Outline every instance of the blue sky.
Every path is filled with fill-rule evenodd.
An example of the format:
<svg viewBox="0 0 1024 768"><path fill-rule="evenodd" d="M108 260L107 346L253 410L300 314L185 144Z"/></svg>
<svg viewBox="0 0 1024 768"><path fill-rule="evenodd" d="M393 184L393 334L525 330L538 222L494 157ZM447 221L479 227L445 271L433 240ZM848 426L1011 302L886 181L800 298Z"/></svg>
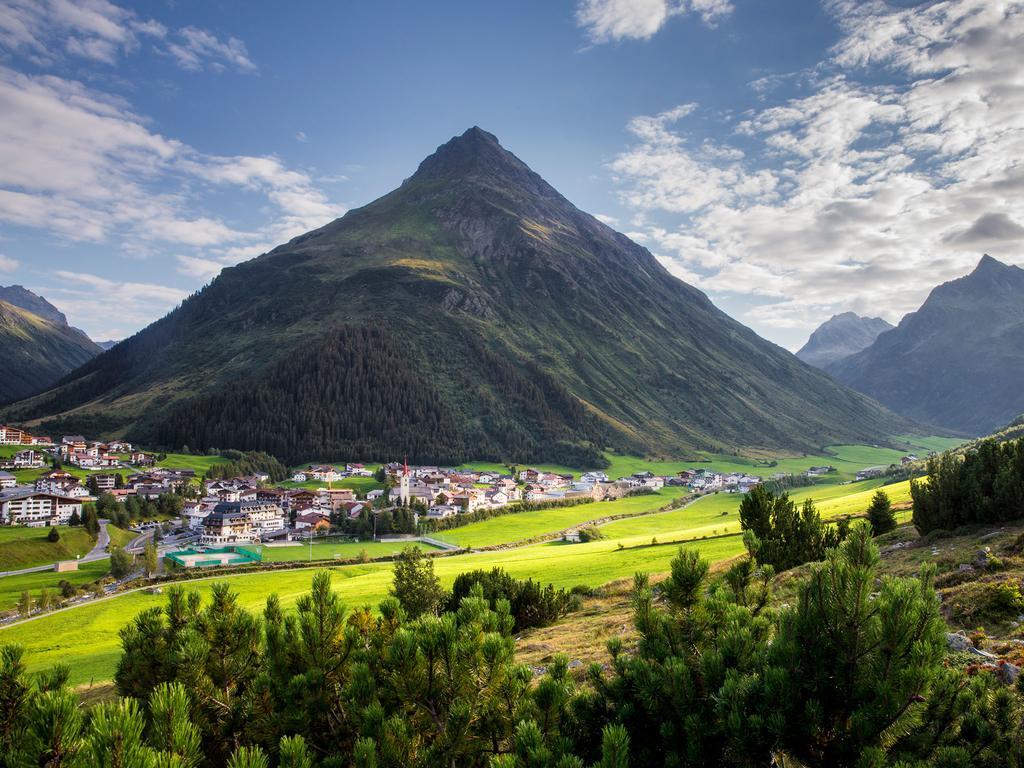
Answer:
<svg viewBox="0 0 1024 768"><path fill-rule="evenodd" d="M21 283L47 297L95 339L122 338L160 316L227 265L251 257L391 190L435 147L472 125L481 125L577 204L649 247L674 274L704 289L721 307L768 338L794 349L831 313L851 310L895 320L918 306L931 286L969 271L983 251L1016 264L1024 235L1024 66L1024 4L1007 0L948 0L938 3L831 0L583 0L579 2L113 3L102 0L0 0L0 284Z"/></svg>

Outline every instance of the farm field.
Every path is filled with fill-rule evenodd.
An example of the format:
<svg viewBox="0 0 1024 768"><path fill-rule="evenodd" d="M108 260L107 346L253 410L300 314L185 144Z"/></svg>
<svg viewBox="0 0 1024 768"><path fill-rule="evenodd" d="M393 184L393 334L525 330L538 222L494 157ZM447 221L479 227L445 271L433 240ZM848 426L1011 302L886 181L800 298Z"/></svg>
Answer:
<svg viewBox="0 0 1024 768"><path fill-rule="evenodd" d="M50 542L46 539L50 529L46 527L33 528L0 526L0 571L17 570L74 558L91 552L96 540L81 527L59 526L60 541Z"/></svg>
<svg viewBox="0 0 1024 768"><path fill-rule="evenodd" d="M341 541L328 542L314 541L312 548L312 560L344 559L357 558L364 549L371 558L381 557L398 553L407 545L403 543L365 542ZM304 543L297 546L259 547L264 562L292 562L310 559L310 546ZM415 545L425 550L435 550L436 548L422 542L415 542Z"/></svg>
<svg viewBox="0 0 1024 768"><path fill-rule="evenodd" d="M50 570L0 578L0 611L6 611L15 608L23 592L29 591L34 601L38 599L43 588L58 592L60 581L65 580L77 586L90 583L106 575L109 569L109 560L100 560L81 564L78 571L60 573Z"/></svg>
<svg viewBox="0 0 1024 768"><path fill-rule="evenodd" d="M615 515L635 513L658 509L687 492L684 488L665 488L653 494L630 497L604 502L596 502L566 507L550 508L510 514L432 534L434 538L467 548L489 546L497 544L528 540L534 537L555 532L593 520Z"/></svg>

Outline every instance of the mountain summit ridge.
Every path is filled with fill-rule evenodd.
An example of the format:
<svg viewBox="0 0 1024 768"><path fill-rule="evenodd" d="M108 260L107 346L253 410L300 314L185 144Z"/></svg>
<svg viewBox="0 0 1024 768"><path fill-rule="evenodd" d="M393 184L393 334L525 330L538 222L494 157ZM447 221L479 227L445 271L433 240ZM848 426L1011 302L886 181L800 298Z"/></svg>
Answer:
<svg viewBox="0 0 1024 768"><path fill-rule="evenodd" d="M798 358L818 368L823 368L865 348L875 341L880 333L893 329L892 325L883 319L863 317L852 312L844 312L833 316L814 331L805 344L796 354Z"/></svg>
<svg viewBox="0 0 1024 768"><path fill-rule="evenodd" d="M970 273L935 287L920 308L904 317L896 328L882 335L867 349L825 368L834 378L867 394L921 422L972 435L990 434L1024 411L1024 390L1019 386L1024 377L1024 269L1004 263L985 254Z"/></svg>
<svg viewBox="0 0 1024 768"><path fill-rule="evenodd" d="M596 462L604 449L682 453L743 448L815 449L840 442L880 441L908 424L800 361L719 311L703 292L671 276L650 252L578 209L486 131L474 128L438 147L399 188L253 260L231 267L168 315L65 378L57 388L8 409L7 418L69 426L92 414L108 432L166 446L257 448L293 463L328 456L457 463L473 458L582 464Z"/></svg>

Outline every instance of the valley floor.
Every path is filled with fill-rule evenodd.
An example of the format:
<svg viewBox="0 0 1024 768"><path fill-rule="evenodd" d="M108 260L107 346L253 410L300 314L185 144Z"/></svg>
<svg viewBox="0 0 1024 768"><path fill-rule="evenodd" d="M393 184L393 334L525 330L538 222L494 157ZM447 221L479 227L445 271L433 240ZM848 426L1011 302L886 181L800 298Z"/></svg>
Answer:
<svg viewBox="0 0 1024 768"><path fill-rule="evenodd" d="M445 531L439 537L463 547L483 548L543 537L590 520L602 520L622 513L636 516L601 524L604 540L576 544L553 540L510 548L442 556L435 561L436 572L447 586L464 570L500 566L518 578L532 578L564 588L580 585L599 587L640 572L664 573L681 544L696 548L707 559L718 564L743 553L737 510L743 496L724 492L689 500L686 488L666 488L653 494L563 508L516 513ZM0 641L23 644L30 668L39 669L70 660L74 685L96 683L111 679L120 651L118 630L141 610L164 604L165 597L140 589L0 628ZM387 595L393 571L389 562L330 566L330 562L292 570L244 572L189 581L186 588L204 591L212 581L227 581L238 594L241 606L259 612L269 594L276 593L286 609L308 590L314 572L326 565L333 574L335 587L350 607L374 605ZM813 498L825 517L863 513L872 493L883 481L879 479L849 484L832 483L794 490L794 499ZM339 555L354 557L365 547L372 558L391 553L395 547L385 544L316 544L315 557L329 558ZM308 547L264 547L267 560L305 560L308 556ZM606 629L591 628L594 638L604 638L615 624L600 603L589 614ZM897 506L909 500L909 482L890 484L886 489ZM659 511L668 505L683 505L670 511ZM861 468L864 462L847 459Z"/></svg>

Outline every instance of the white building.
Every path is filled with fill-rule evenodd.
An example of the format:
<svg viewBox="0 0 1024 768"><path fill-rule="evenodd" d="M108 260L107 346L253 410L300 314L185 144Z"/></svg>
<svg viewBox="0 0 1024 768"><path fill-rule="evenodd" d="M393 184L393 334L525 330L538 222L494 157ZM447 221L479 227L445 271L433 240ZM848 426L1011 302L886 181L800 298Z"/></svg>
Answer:
<svg viewBox="0 0 1024 768"><path fill-rule="evenodd" d="M239 503L219 503L214 509L203 521L203 532L200 538L200 544L207 546L219 546L231 544L241 544L254 543L259 537L253 529L251 520L247 514L238 510Z"/></svg>
<svg viewBox="0 0 1024 768"><path fill-rule="evenodd" d="M42 453L34 450L27 450L16 453L13 459L13 464L15 468L24 469L45 467L45 461Z"/></svg>
<svg viewBox="0 0 1024 768"><path fill-rule="evenodd" d="M33 490L24 491L10 491L0 494L0 522L11 525L23 525L37 527L67 524L74 513L82 514L82 500L49 493L40 493Z"/></svg>
<svg viewBox="0 0 1024 768"><path fill-rule="evenodd" d="M25 440L27 436L22 430L12 427L4 425L0 425L0 444L22 444Z"/></svg>
<svg viewBox="0 0 1024 768"><path fill-rule="evenodd" d="M427 517L431 519L443 519L453 517L459 513L460 509L453 505L436 505L428 508Z"/></svg>
<svg viewBox="0 0 1024 768"><path fill-rule="evenodd" d="M247 514L252 524L253 531L258 535L282 530L286 527L284 513L280 506L272 502L252 500L239 502L238 507L241 512Z"/></svg>

